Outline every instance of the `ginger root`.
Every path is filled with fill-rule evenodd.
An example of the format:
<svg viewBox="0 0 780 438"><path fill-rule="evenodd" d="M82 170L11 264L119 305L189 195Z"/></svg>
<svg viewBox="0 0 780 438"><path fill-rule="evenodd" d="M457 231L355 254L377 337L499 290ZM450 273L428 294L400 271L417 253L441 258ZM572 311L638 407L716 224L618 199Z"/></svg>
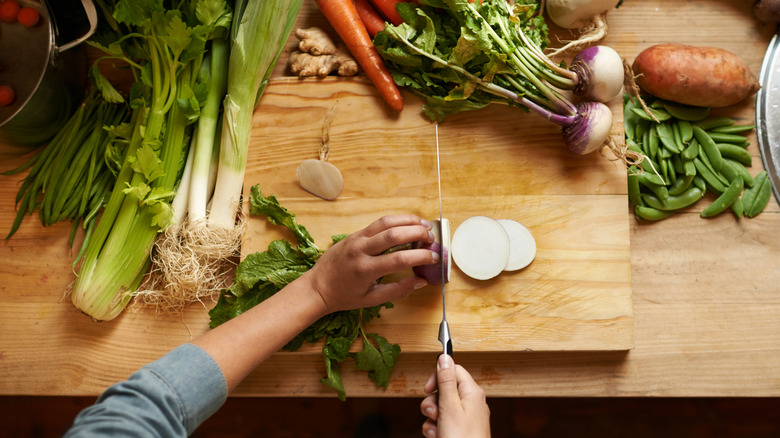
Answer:
<svg viewBox="0 0 780 438"><path fill-rule="evenodd" d="M342 43L336 44L321 28L313 27L304 29L297 29L295 33L299 40L298 51L294 51L288 59L291 72L296 75L303 77L312 76L325 77L335 70L339 76L354 76L360 71L357 63Z"/></svg>

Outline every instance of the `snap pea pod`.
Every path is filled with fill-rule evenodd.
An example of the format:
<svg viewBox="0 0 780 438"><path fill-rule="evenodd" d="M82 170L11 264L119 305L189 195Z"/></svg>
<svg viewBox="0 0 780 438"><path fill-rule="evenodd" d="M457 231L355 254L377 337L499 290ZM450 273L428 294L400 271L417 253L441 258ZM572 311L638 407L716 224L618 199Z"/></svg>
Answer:
<svg viewBox="0 0 780 438"><path fill-rule="evenodd" d="M733 204L739 198L743 188L743 181L741 176L737 176L720 196L700 213L701 217L706 218L714 216L720 213Z"/></svg>
<svg viewBox="0 0 780 438"><path fill-rule="evenodd" d="M714 169L707 155L704 151L702 146L700 146L700 151L698 156L697 156L712 174L716 178L726 187L729 183L727 179Z"/></svg>
<svg viewBox="0 0 780 438"><path fill-rule="evenodd" d="M724 168L726 164L742 176L745 186L749 187L753 187L754 183L754 179L748 170L740 163L736 161L726 158L724 161Z"/></svg>
<svg viewBox="0 0 780 438"><path fill-rule="evenodd" d="M632 173L631 169L629 169L627 177L628 189L628 193L629 201L635 205L639 206L642 203L641 198L641 191L639 182L639 178L637 173Z"/></svg>
<svg viewBox="0 0 780 438"><path fill-rule="evenodd" d="M674 214L674 211L665 211L657 209L650 207L640 205L636 205L634 210L636 216L642 219L655 221L664 219Z"/></svg>
<svg viewBox="0 0 780 438"><path fill-rule="evenodd" d="M694 139L689 142L687 147L683 150L682 155L684 159L691 160L698 155L699 147L699 142Z"/></svg>
<svg viewBox="0 0 780 438"><path fill-rule="evenodd" d="M643 169L644 173L649 173L648 178L652 179L652 182L657 184L664 185L665 183L663 179L658 175L656 173L659 166L655 163L648 157L646 155L639 165ZM642 149L637 146L628 143L628 149L642 154L646 154Z"/></svg>
<svg viewBox="0 0 780 438"><path fill-rule="evenodd" d="M705 193L697 187L691 187L680 195L672 196L671 195L664 201L653 195L649 194L643 194L642 197L648 206L663 211L673 211L688 207L694 204L702 198Z"/></svg>
<svg viewBox="0 0 780 438"><path fill-rule="evenodd" d="M771 183L767 175L766 171L761 171L755 178L754 186L745 191L742 197L746 216L751 218L761 213L768 203L772 193L771 190Z"/></svg>
<svg viewBox="0 0 780 438"><path fill-rule="evenodd" d="M755 129L755 125L730 125L728 126L723 126L711 129L711 131L715 133L736 134L749 131Z"/></svg>
<svg viewBox="0 0 780 438"><path fill-rule="evenodd" d="M739 198L731 205L731 209L739 220L744 214L744 205L741 198Z"/></svg>
<svg viewBox="0 0 780 438"><path fill-rule="evenodd" d="M697 174L696 168L693 162L693 160L687 160L683 162L684 174L687 176L696 176Z"/></svg>
<svg viewBox="0 0 780 438"><path fill-rule="evenodd" d="M728 117L709 117L699 121L695 121L694 124L705 130L710 130L721 127L733 125L735 122L732 118Z"/></svg>
<svg viewBox="0 0 780 438"><path fill-rule="evenodd" d="M691 121L697 121L705 119L709 115L710 109L706 107L700 107L681 104L667 101L662 101L662 107L673 117L680 120Z"/></svg>
<svg viewBox="0 0 780 438"><path fill-rule="evenodd" d="M690 187L693 181L695 175L683 175L675 181L675 182L668 190L669 195L679 195Z"/></svg>
<svg viewBox="0 0 780 438"><path fill-rule="evenodd" d="M706 131L700 127L693 125L693 134L704 150L715 172L720 172L723 165L723 159L721 153L717 147L716 143Z"/></svg>
<svg viewBox="0 0 780 438"><path fill-rule="evenodd" d="M638 182L643 186L647 188L654 193L657 197L663 201L667 199L669 195L666 185L662 184L657 184L652 177L656 175L647 174L649 172L642 172L637 174Z"/></svg>
<svg viewBox="0 0 780 438"><path fill-rule="evenodd" d="M680 132L681 140L683 144L687 144L693 139L693 134L692 125L690 121L678 119L676 123Z"/></svg>
<svg viewBox="0 0 780 438"><path fill-rule="evenodd" d="M744 148L733 144L723 143L717 143L716 146L720 152L723 157L727 157L735 160L739 162L745 166L752 166L752 158L749 152Z"/></svg>
<svg viewBox="0 0 780 438"><path fill-rule="evenodd" d="M677 154L681 151L677 144L674 137L674 133L672 125L668 123L661 123L655 125L657 135L660 140L661 144L671 152Z"/></svg>
<svg viewBox="0 0 780 438"><path fill-rule="evenodd" d="M740 135L736 134L718 133L720 132L709 131L708 134L712 140L718 143L729 143L746 147L749 145L747 137Z"/></svg>
<svg viewBox="0 0 780 438"><path fill-rule="evenodd" d="M655 129L648 129L645 134L644 144L646 147L646 151L648 156L653 159L657 159L659 151L659 138Z"/></svg>
<svg viewBox="0 0 780 438"><path fill-rule="evenodd" d="M650 112L655 116L658 121L662 122L670 119L671 115L666 111L661 109L649 108ZM641 118L650 121L655 122L651 115L647 114L644 109L640 108L635 108L631 110Z"/></svg>
<svg viewBox="0 0 780 438"><path fill-rule="evenodd" d="M695 187L699 188L702 192L706 192L706 183L704 179L699 175L696 175L694 178L693 183Z"/></svg>
<svg viewBox="0 0 780 438"><path fill-rule="evenodd" d="M719 180L701 160L698 157L693 160L695 166L698 173L704 180L710 188L719 193L722 193L726 188L724 184Z"/></svg>

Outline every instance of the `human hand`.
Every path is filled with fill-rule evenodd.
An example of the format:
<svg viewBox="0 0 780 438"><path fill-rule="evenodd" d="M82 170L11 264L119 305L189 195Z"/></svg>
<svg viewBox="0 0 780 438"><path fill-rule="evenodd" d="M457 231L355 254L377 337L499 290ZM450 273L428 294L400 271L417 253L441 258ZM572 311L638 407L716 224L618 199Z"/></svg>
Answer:
<svg viewBox="0 0 780 438"><path fill-rule="evenodd" d="M484 390L475 382L470 374L461 365L456 365L450 356L444 354L439 357L437 365L437 371L433 373L426 384L424 389L427 396L421 403L421 411L427 418L422 427L423 435L430 438L490 438L489 411Z"/></svg>
<svg viewBox="0 0 780 438"><path fill-rule="evenodd" d="M425 221L414 215L395 215L382 217L365 228L350 235L326 251L312 268L304 274L321 297L327 313L364 307L370 307L407 296L411 292L428 284L426 280L412 275L393 283L377 284L376 280L384 276L420 265L437 263L439 259L438 253L425 249L411 249L383 254L387 250L397 245L421 241L430 244L434 239L430 222Z"/></svg>

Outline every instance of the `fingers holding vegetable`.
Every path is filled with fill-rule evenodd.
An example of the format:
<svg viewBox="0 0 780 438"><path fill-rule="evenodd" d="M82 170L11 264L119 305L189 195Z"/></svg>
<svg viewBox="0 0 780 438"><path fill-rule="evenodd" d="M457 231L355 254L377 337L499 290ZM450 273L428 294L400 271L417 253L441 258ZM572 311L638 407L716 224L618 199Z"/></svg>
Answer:
<svg viewBox="0 0 780 438"><path fill-rule="evenodd" d="M377 280L381 277L419 265L436 263L439 255L429 250L420 249L386 252L390 248L403 244L419 241L432 242L433 238L429 229L431 225L414 215L396 215L383 217L361 230L350 235L324 253L311 270L306 273L312 283L312 287L318 292L329 312L373 306L396 299L404 297L415 289L428 285L424 279L413 276L409 276L394 283L384 284L377 284Z"/></svg>

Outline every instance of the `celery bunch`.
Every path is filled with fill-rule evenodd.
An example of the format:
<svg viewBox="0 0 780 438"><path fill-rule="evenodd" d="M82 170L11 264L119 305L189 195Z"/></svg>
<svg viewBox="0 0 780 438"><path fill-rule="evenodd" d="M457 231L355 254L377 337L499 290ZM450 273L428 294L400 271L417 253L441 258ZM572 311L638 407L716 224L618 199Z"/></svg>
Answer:
<svg viewBox="0 0 780 438"><path fill-rule="evenodd" d="M84 258L72 288L72 301L77 308L97 320L112 320L125 308L149 267L149 256L157 234L172 223L171 205L188 152L189 138L208 89L208 77L202 67L209 41L224 34L230 22L230 9L224 0L202 0L182 1L172 5L162 0L122 0L112 2L99 2L104 11L110 11L109 20L117 33L111 40L93 44L106 52L104 59L121 60L132 68L136 81L132 86L128 99L132 112L130 119L121 129L126 143L123 160L111 195L84 253ZM91 74L105 96L122 97L101 74L98 68L92 68Z"/></svg>

